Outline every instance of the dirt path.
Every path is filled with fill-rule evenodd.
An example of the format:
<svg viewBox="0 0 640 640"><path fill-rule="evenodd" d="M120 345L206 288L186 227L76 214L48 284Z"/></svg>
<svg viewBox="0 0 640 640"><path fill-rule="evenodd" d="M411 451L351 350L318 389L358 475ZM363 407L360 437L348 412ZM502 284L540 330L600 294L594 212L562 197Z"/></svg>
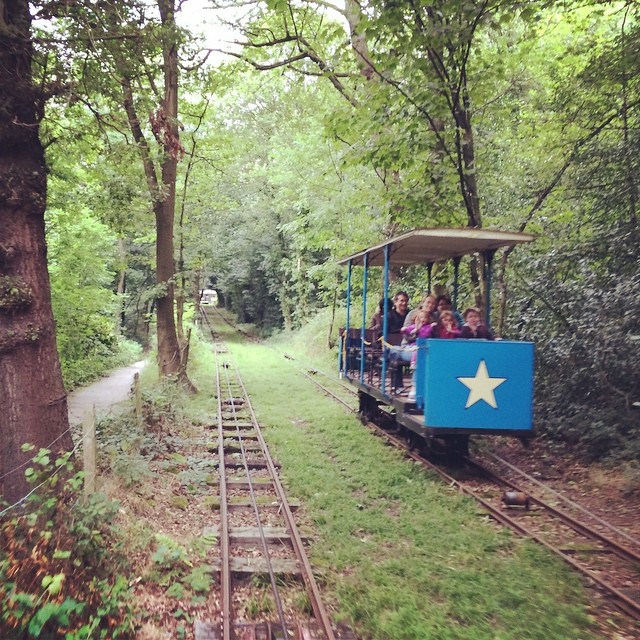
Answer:
<svg viewBox="0 0 640 640"><path fill-rule="evenodd" d="M73 426L81 424L85 415L95 407L96 416L100 418L116 410L117 406L129 397L135 374L141 371L146 361L139 361L129 366L116 369L109 375L85 387L75 390L68 395L69 422Z"/></svg>

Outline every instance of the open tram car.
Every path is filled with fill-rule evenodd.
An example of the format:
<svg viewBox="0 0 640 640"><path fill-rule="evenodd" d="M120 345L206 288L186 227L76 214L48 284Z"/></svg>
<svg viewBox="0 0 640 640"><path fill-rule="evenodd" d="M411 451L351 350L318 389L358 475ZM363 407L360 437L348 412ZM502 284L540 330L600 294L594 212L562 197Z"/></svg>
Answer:
<svg viewBox="0 0 640 640"><path fill-rule="evenodd" d="M339 260L339 264L347 265L347 320L341 334L339 358L340 375L358 389L360 415L374 421L383 416L404 432L412 445L429 449L435 441L442 441L449 455L454 457L467 455L469 436L473 434L515 436L525 441L532 435L534 344L524 341L467 339L417 339L416 386L415 402L402 392L398 378L411 376L411 372L403 372L389 357L390 346L400 344L401 335L387 332L387 313L383 317L382 332L377 334L367 328L367 285L370 268L382 268L384 298L389 299L389 271L392 267L426 264L428 276L428 291L432 290L431 276L434 264L451 260L454 268L453 307L457 309L459 267L464 256L479 254L484 258L483 280L485 323L490 327L492 264L496 251L534 240L530 234L479 229L415 229L414 230ZM355 267L363 267L362 294L362 327L351 327L352 272Z"/></svg>

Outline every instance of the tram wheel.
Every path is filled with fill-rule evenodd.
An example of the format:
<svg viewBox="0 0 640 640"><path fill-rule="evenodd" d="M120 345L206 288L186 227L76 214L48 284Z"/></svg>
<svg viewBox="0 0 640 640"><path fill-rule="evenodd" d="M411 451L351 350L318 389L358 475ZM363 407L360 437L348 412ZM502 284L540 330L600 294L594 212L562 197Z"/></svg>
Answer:
<svg viewBox="0 0 640 640"><path fill-rule="evenodd" d="M461 464L464 458L468 457L469 453L469 435L456 435L447 437L446 442L446 454L449 465L457 465Z"/></svg>
<svg viewBox="0 0 640 640"><path fill-rule="evenodd" d="M359 398L359 409L358 411L361 422L364 424L369 421L375 422L378 412L378 407L375 399L367 394L360 391L358 392Z"/></svg>

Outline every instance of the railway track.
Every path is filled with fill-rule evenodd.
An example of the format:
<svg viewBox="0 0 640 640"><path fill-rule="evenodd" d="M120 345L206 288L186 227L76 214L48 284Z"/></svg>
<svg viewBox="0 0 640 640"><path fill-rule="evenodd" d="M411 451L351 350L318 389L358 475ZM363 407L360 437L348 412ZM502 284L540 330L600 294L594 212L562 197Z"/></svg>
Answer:
<svg viewBox="0 0 640 640"><path fill-rule="evenodd" d="M640 542L507 462L488 452L484 453L485 458L493 458L495 464L491 466L471 458L465 460L464 477L455 476L426 456L414 451L401 434L368 421L367 426L391 443L403 449L409 457L438 474L446 483L478 501L494 519L522 536L532 539L559 556L609 596L618 609L635 620L640 621ZM334 385L320 383L317 375L310 375L297 363L297 368L323 392L354 412L358 411L345 397L344 392L334 393L333 386L345 387L337 380ZM511 475L503 475L495 468L500 465L510 468ZM527 482L516 482L514 475L519 476ZM554 503L563 503L563 508Z"/></svg>
<svg viewBox="0 0 640 640"><path fill-rule="evenodd" d="M439 475L446 483L479 502L496 521L524 537L534 540L559 556L608 596L615 607L634 620L640 621L640 543L627 534L535 479L491 453L483 452L484 460L466 459L464 469L455 471L455 476L446 469L412 448L402 433L368 422L367 426L392 444L404 450L407 456ZM283 357L325 394L334 399L350 411L357 413L357 394L353 389L338 379L320 370L305 366L289 354L282 352ZM489 464L487 459L492 457L494 464Z"/></svg>
<svg viewBox="0 0 640 640"><path fill-rule="evenodd" d="M219 539L220 563L221 621L200 621L196 623L196 640L355 640L355 635L343 628L334 630L322 602L312 569L306 554L303 537L298 530L293 514L296 505L289 502L278 476L278 466L271 456L241 377L224 345L217 341L207 317L203 314L203 320L214 338L216 377L219 480L220 526L204 532ZM305 603L304 610L294 603Z"/></svg>

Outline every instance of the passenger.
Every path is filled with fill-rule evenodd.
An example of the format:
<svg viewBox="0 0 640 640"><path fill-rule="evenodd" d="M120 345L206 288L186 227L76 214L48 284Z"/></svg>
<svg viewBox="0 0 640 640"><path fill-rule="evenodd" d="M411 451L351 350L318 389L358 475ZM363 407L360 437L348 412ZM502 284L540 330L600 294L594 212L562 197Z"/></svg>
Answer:
<svg viewBox="0 0 640 640"><path fill-rule="evenodd" d="M458 328L456 319L453 312L449 310L441 310L438 322L435 324L431 333L431 337L435 338L452 339L457 338L461 336L461 330Z"/></svg>
<svg viewBox="0 0 640 640"><path fill-rule="evenodd" d="M438 317L442 314L443 311L452 311L458 327L459 328L463 327L464 321L462 315L458 311L453 309L453 305L449 296L445 294L438 296L436 306Z"/></svg>
<svg viewBox="0 0 640 640"><path fill-rule="evenodd" d="M452 311L444 309L440 312L440 316L437 322L427 326L429 330L416 337L427 337L445 339L454 339L460 337L461 331L458 327L455 317ZM416 396L416 380L417 348L413 353L411 362L411 366L413 370L412 383L408 396L408 401L414 401ZM421 316L426 312L420 311Z"/></svg>
<svg viewBox="0 0 640 640"><path fill-rule="evenodd" d="M481 317L480 310L475 307L470 307L465 310L463 316L465 322L461 330L460 338L473 338L493 340L496 339L491 329L481 322Z"/></svg>
<svg viewBox="0 0 640 640"><path fill-rule="evenodd" d="M432 311L430 304L424 304L418 312L415 324L403 327L402 331L415 339L432 337L433 331L437 324L430 322ZM416 396L416 374L417 354L418 352L417 345L411 345L406 348L403 357L402 355L403 362L410 362L412 372L412 382L408 397L408 401L414 401ZM435 297L433 301L435 304Z"/></svg>
<svg viewBox="0 0 640 640"><path fill-rule="evenodd" d="M432 336L433 323L430 322L430 313L428 308L423 308L418 311L418 313L414 324L402 327L401 332L412 342L419 338L426 338Z"/></svg>
<svg viewBox="0 0 640 640"><path fill-rule="evenodd" d="M390 352L392 361L399 367L404 364L410 364L413 370L415 368L417 353L417 347L416 340L419 338L427 338L431 336L433 325L429 320L430 315L427 307L419 310L414 324L402 327L401 331L403 334L403 344L399 347L391 347ZM395 386L398 391L402 385L402 370L398 368Z"/></svg>
<svg viewBox="0 0 640 640"><path fill-rule="evenodd" d="M400 291L393 298L394 308L389 312L388 316L387 329L388 333L394 333L399 332L404 324L408 311L409 295L404 291Z"/></svg>
<svg viewBox="0 0 640 640"><path fill-rule="evenodd" d="M393 302L391 299L386 299L384 298L380 300L378 309L371 319L370 324L368 328L378 332L382 332L383 326L383 319L385 302L386 300L386 308L387 312L392 308Z"/></svg>
<svg viewBox="0 0 640 640"><path fill-rule="evenodd" d="M421 300L420 305L408 313L404 323L405 327L411 324L414 324L417 313L422 309L426 309L428 314L428 321L432 323L437 321L436 304L436 297L432 294L428 294Z"/></svg>

